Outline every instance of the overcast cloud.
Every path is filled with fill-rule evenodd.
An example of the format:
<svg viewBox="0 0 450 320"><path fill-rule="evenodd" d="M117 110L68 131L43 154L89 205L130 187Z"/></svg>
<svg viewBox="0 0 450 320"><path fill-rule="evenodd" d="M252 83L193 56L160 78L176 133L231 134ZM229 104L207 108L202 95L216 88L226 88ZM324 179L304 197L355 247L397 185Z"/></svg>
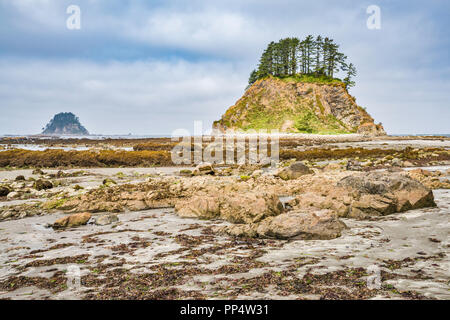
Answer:
<svg viewBox="0 0 450 320"><path fill-rule="evenodd" d="M206 128L243 94L250 71L256 66L259 56L268 42L289 36L324 35L334 38L358 69L357 84L352 90L359 104L367 108L377 122L382 122L389 133L449 133L450 105L449 18L450 6L447 1L260 1L176 1L50 0L0 0L0 133L29 134L38 133L54 114L63 111L73 111L91 133L116 134L169 134L176 128L192 129L194 120L204 120ZM81 7L81 30L67 30L66 25L66 9L71 3ZM381 30L368 30L366 8L373 3L381 7Z"/></svg>

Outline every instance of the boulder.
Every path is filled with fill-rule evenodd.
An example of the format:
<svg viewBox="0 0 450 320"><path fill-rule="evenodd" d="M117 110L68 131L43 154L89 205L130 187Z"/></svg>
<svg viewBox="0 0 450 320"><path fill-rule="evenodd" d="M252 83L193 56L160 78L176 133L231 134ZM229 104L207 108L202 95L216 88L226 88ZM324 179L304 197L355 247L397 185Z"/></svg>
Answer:
<svg viewBox="0 0 450 320"><path fill-rule="evenodd" d="M20 193L15 191L13 191L7 194L7 199L10 200L16 199L20 197Z"/></svg>
<svg viewBox="0 0 450 320"><path fill-rule="evenodd" d="M180 170L180 176L191 177L193 175L192 171L187 169L182 169L184 170Z"/></svg>
<svg viewBox="0 0 450 320"><path fill-rule="evenodd" d="M281 169L277 174L277 176L284 180L291 180L296 179L304 175L311 174L313 174L313 170L312 172L303 162L299 161L298 161L285 168Z"/></svg>
<svg viewBox="0 0 450 320"><path fill-rule="evenodd" d="M0 187L0 197L6 196L11 192L12 192L11 188L7 187L9 186L3 185L1 186Z"/></svg>
<svg viewBox="0 0 450 320"><path fill-rule="evenodd" d="M109 178L105 178L107 179L104 179L102 183L103 185L108 187L111 186L118 184L113 180Z"/></svg>
<svg viewBox="0 0 450 320"><path fill-rule="evenodd" d="M235 225L222 228L221 231L234 236L256 237L265 238L288 239L296 240L300 239L305 240L322 240L333 239L341 236L341 232L346 228L345 224L339 220L335 213L329 210L323 210L319 211L294 211L281 214L275 217L270 217L258 223L243 225Z"/></svg>
<svg viewBox="0 0 450 320"><path fill-rule="evenodd" d="M33 175L43 175L45 174L42 170L38 168L39 169L34 169L32 172Z"/></svg>
<svg viewBox="0 0 450 320"><path fill-rule="evenodd" d="M347 163L346 168L346 170L351 171L361 171L362 169L361 163L357 161L353 160L349 160Z"/></svg>
<svg viewBox="0 0 450 320"><path fill-rule="evenodd" d="M360 219L364 219L373 216L380 216L387 215L412 209L435 206L433 194L431 190L422 184L408 177L403 173L373 172L375 173L354 173L334 183L323 178L323 182L318 181L311 184L287 204L295 210L311 210L315 209L320 210L326 209L331 210L340 217L347 217Z"/></svg>
<svg viewBox="0 0 450 320"><path fill-rule="evenodd" d="M175 210L179 216L187 218L213 219L218 218L220 211L220 201L219 197L215 196L208 196L205 195L201 196L194 196L187 200L182 200L178 202L175 206Z"/></svg>
<svg viewBox="0 0 450 320"><path fill-rule="evenodd" d="M175 210L177 214L183 217L207 219L214 219L219 218L234 223L251 223L258 222L269 216L274 216L282 213L284 208L278 197L274 194L262 194L247 192L249 193L230 193L215 195L196 195L189 199L183 199L177 202L175 206Z"/></svg>
<svg viewBox="0 0 450 320"><path fill-rule="evenodd" d="M404 175L397 173L378 173L362 174L352 175L344 178L338 182L337 187L341 187L349 189L349 194L353 195L356 201L352 202L350 206L351 207L350 216L359 216L378 214L383 215L426 207L432 207L436 206L433 194L431 190L422 184Z"/></svg>
<svg viewBox="0 0 450 320"><path fill-rule="evenodd" d="M26 180L24 176L22 175L20 175L16 177L15 180L16 181L25 181Z"/></svg>
<svg viewBox="0 0 450 320"><path fill-rule="evenodd" d="M49 180L39 179L37 180L36 180L34 184L34 188L39 191L41 190L45 190L53 188L53 184Z"/></svg>
<svg viewBox="0 0 450 320"><path fill-rule="evenodd" d="M419 169L415 169L407 172L407 175L413 179L420 182L421 183L427 187L431 189L450 189L450 181L447 179L441 178L440 179L438 174L427 170Z"/></svg>
<svg viewBox="0 0 450 320"><path fill-rule="evenodd" d="M87 223L91 217L90 213L85 212L83 213L79 213L64 217L59 219L55 221L52 227L56 229L65 228L75 227L87 224Z"/></svg>
<svg viewBox="0 0 450 320"><path fill-rule="evenodd" d="M102 226L111 224L115 222L118 222L119 220L118 216L115 214L104 214L106 215L102 215L95 218L95 224L98 225Z"/></svg>
<svg viewBox="0 0 450 320"><path fill-rule="evenodd" d="M214 169L210 163L205 162L197 165L192 174L196 176L201 175L214 175L215 173Z"/></svg>
<svg viewBox="0 0 450 320"><path fill-rule="evenodd" d="M339 171L343 169L342 168L341 164L337 163L331 163L327 164L323 169L325 172L335 171Z"/></svg>
<svg viewBox="0 0 450 320"><path fill-rule="evenodd" d="M255 170L251 175L252 178L257 178L261 176L264 172L263 170Z"/></svg>
<svg viewBox="0 0 450 320"><path fill-rule="evenodd" d="M269 216L275 216L280 214L283 212L284 208L277 195L273 194L246 193L242 194L227 194L224 198L221 204L220 213L221 218L233 223L253 223L258 222Z"/></svg>

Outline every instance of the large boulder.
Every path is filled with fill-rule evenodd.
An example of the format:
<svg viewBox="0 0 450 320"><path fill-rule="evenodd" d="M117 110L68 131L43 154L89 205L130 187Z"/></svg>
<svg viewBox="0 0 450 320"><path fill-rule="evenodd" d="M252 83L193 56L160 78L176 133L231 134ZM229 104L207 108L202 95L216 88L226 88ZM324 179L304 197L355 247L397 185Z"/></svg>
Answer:
<svg viewBox="0 0 450 320"><path fill-rule="evenodd" d="M220 213L220 199L216 196L211 196L203 195L201 196L194 196L190 199L184 200L179 201L175 206L175 210L179 216L187 218L213 219L216 219Z"/></svg>
<svg viewBox="0 0 450 320"><path fill-rule="evenodd" d="M258 223L243 225L235 225L222 228L221 231L234 236L254 237L267 238L302 240L311 240L318 239L322 240L333 239L341 236L341 232L346 228L345 224L339 220L336 214L329 210L321 210L319 211L294 211L281 214L275 217L270 217Z"/></svg>
<svg viewBox="0 0 450 320"><path fill-rule="evenodd" d="M94 223L97 225L102 226L111 224L115 222L118 222L119 220L118 216L115 214L106 214L96 217Z"/></svg>
<svg viewBox="0 0 450 320"><path fill-rule="evenodd" d="M434 173L430 171L421 169L414 169L407 172L407 175L413 179L420 182L427 187L431 189L450 189L450 180L439 176L440 172L437 171Z"/></svg>
<svg viewBox="0 0 450 320"><path fill-rule="evenodd" d="M363 217L367 215L383 215L426 207L434 207L436 205L432 191L417 181L398 173L372 173L368 174L361 174L353 175L343 178L336 186L345 188L352 192L356 199L350 205L349 215L356 217Z"/></svg>
<svg viewBox="0 0 450 320"><path fill-rule="evenodd" d="M61 218L55 221L52 227L56 229L75 227L87 224L87 223L91 217L91 213L83 212L85 213L72 214L72 215Z"/></svg>
<svg viewBox="0 0 450 320"><path fill-rule="evenodd" d="M205 162L206 163L202 163L198 164L192 173L192 174L196 176L201 175L214 175L215 173L214 169L212 165L212 164Z"/></svg>
<svg viewBox="0 0 450 320"><path fill-rule="evenodd" d="M183 199L177 202L175 206L175 210L179 216L185 217L207 219L212 219L219 218L234 223L251 223L258 222L267 217L281 214L284 208L277 195L273 194L262 194L249 192L247 193L230 193L215 195L196 195L189 199Z"/></svg>
<svg viewBox="0 0 450 320"><path fill-rule="evenodd" d="M273 194L246 193L242 194L227 194L221 206L221 217L226 220L235 223L251 223L258 222L269 216L275 216L281 214L284 208L277 195Z"/></svg>
<svg viewBox="0 0 450 320"><path fill-rule="evenodd" d="M5 185L1 185L3 186L0 186L0 197L2 197L6 196L11 192L12 192L11 188Z"/></svg>
<svg viewBox="0 0 450 320"><path fill-rule="evenodd" d="M374 216L381 216L418 208L429 207L435 206L433 194L431 190L417 181L413 180L402 173L386 173L379 172L375 173L355 173L343 178L336 183L332 183L326 180L321 184L315 183L288 203L292 208L300 210L307 210L312 208L320 210L325 209L331 210L341 217L348 217L362 219Z"/></svg>
<svg viewBox="0 0 450 320"><path fill-rule="evenodd" d="M44 190L50 189L53 188L53 185L51 181L42 179L37 179L34 184L34 188L39 191Z"/></svg>
<svg viewBox="0 0 450 320"><path fill-rule="evenodd" d="M307 166L300 161L298 161L285 168L281 169L277 174L277 176L284 180L291 180L296 179L302 176L314 173Z"/></svg>

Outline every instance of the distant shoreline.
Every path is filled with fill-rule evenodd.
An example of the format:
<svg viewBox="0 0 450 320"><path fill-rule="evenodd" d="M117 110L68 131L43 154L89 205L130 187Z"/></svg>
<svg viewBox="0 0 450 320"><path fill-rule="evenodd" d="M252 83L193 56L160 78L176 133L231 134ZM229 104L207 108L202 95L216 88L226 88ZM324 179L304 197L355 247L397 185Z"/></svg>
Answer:
<svg viewBox="0 0 450 320"><path fill-rule="evenodd" d="M40 134L34 135L27 134L23 135L17 134L0 134L0 139L7 138L22 138L37 139L41 140L46 139L69 139L67 140L78 139L103 140L110 139L128 139L132 140L137 139L148 139L169 138L173 137L169 134L160 134L138 135L104 135L100 134L80 135L44 135ZM441 137L450 138L450 133L446 134L391 134L384 136L366 136L359 134L346 134L328 135L314 134L292 133L281 133L277 134L267 134L267 136L277 136L281 138L309 138L313 139L320 138L329 139L344 138L359 138L380 139L405 138L437 138ZM230 136L250 136L254 134L233 134ZM220 134L216 136L227 136L227 134ZM203 135L207 137L211 135Z"/></svg>

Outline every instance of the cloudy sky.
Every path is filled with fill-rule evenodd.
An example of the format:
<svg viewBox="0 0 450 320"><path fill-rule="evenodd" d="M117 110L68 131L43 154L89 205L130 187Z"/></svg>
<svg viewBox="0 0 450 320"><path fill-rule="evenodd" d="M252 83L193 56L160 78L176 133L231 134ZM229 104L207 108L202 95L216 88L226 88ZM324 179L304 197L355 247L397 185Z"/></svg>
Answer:
<svg viewBox="0 0 450 320"><path fill-rule="evenodd" d="M0 0L0 134L37 134L55 113L73 111L92 134L171 134L174 129L183 128L192 131L194 120L202 120L207 130L243 93L251 70L255 68L260 55L268 42L290 36L304 37L308 34L332 37L358 69L357 84L351 91L361 105L392 134L419 133L450 133L450 2L445 0L411 1L370 1L236 0L155 0ZM381 30L367 29L367 8L372 4L381 8ZM71 4L81 8L81 30L69 30L65 23L70 15L66 11Z"/></svg>

